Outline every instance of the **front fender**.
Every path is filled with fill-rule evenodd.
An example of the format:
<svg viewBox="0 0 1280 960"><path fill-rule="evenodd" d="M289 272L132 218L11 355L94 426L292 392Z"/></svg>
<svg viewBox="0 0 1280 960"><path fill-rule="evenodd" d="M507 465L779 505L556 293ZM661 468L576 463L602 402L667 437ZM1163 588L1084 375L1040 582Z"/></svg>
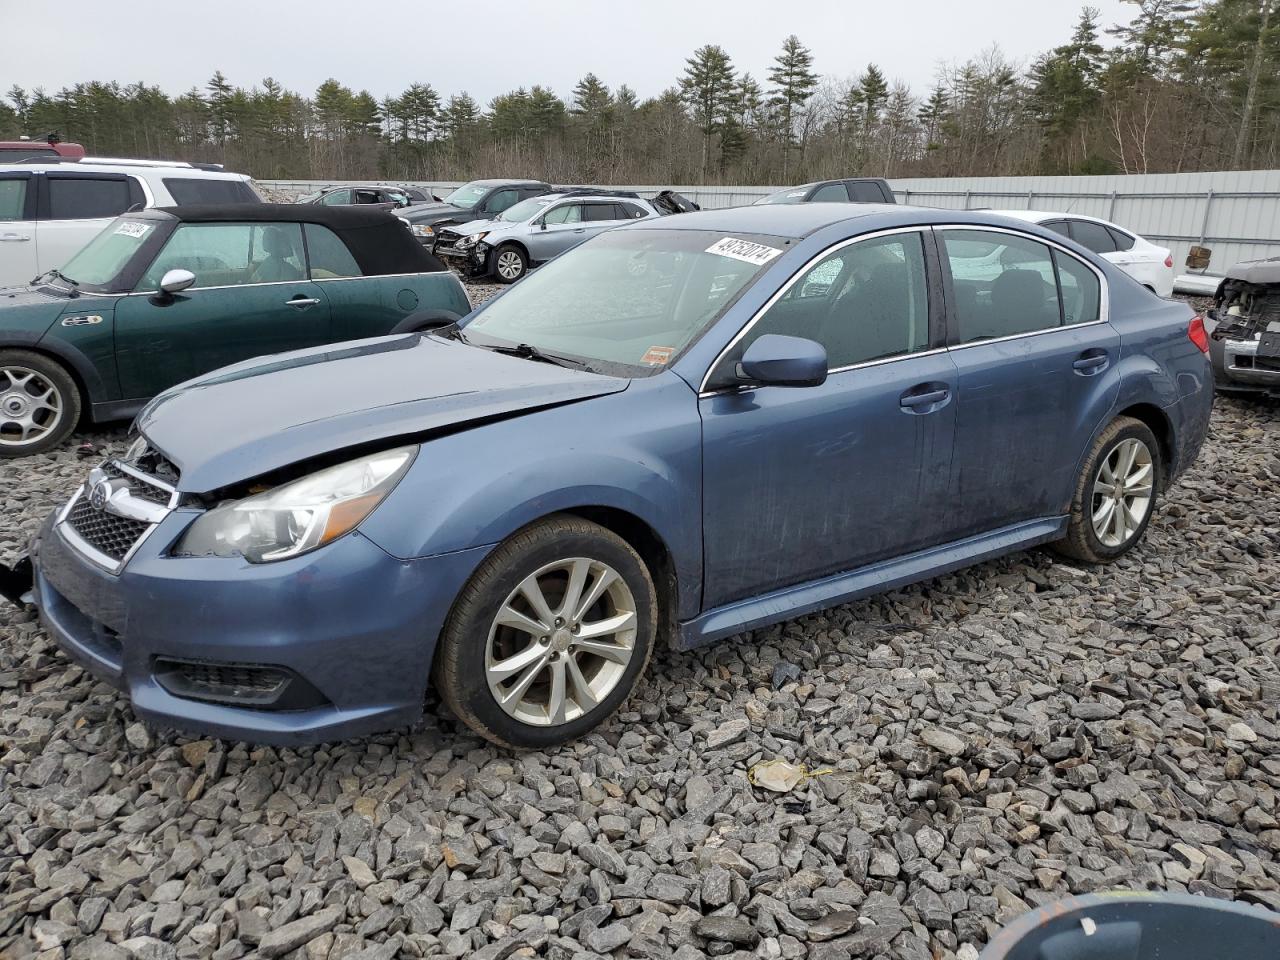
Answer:
<svg viewBox="0 0 1280 960"><path fill-rule="evenodd" d="M72 370L86 391L86 410L92 404L117 399L118 389L113 377L111 382L105 381L93 360L75 344L51 334L58 326L52 325L49 332L7 331L0 336L0 348L6 347L31 350L51 357Z"/></svg>
<svg viewBox="0 0 1280 960"><path fill-rule="evenodd" d="M646 523L667 547L676 573L682 618L695 615L701 598L702 548L701 485L701 430L694 393L673 373L637 381L620 393L481 425L426 442L409 473L362 527L362 532L388 552L401 559L424 557L498 543L535 520L559 512L598 507L624 512Z"/></svg>

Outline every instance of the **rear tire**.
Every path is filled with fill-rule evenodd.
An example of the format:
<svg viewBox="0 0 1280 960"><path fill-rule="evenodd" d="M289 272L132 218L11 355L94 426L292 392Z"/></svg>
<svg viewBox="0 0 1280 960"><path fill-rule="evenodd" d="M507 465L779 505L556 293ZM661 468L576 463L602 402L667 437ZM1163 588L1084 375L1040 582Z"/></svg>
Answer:
<svg viewBox="0 0 1280 960"><path fill-rule="evenodd" d="M0 350L0 458L6 459L43 453L59 445L72 433L80 418L82 401L78 387L67 370L57 362L40 354L24 350Z"/></svg>
<svg viewBox="0 0 1280 960"><path fill-rule="evenodd" d="M1144 536L1158 498L1163 471L1161 450L1158 440L1147 425L1134 418L1122 416L1112 421L1095 441L1084 463L1072 500L1066 537L1052 545L1056 551L1068 557L1092 563L1109 563L1131 550Z"/></svg>
<svg viewBox="0 0 1280 960"><path fill-rule="evenodd" d="M506 747L539 749L559 745L586 734L604 721L629 697L650 658L658 620L658 603L651 575L637 552L614 532L577 517L557 514L515 533L486 559L460 593L440 637L434 665L434 683L445 704L474 731L493 742Z"/></svg>
<svg viewBox="0 0 1280 960"><path fill-rule="evenodd" d="M499 246L493 253L493 275L498 282L504 284L510 284L519 280L527 273L529 264L528 257L520 247L514 244L508 243Z"/></svg>

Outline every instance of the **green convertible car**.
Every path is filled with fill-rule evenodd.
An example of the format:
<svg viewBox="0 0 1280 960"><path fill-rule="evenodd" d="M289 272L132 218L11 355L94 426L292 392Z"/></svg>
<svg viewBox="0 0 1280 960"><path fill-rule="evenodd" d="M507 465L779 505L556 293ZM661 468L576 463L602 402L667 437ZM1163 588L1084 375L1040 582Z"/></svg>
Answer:
<svg viewBox="0 0 1280 960"><path fill-rule="evenodd" d="M426 329L454 321L471 310L467 295L457 277L414 239L404 224L386 211L359 207L257 204L152 209L119 217L66 264L21 287L0 289L0 458L39 453L62 442L83 416L98 422L131 418L148 399L173 385L222 366L257 356L339 341Z"/></svg>

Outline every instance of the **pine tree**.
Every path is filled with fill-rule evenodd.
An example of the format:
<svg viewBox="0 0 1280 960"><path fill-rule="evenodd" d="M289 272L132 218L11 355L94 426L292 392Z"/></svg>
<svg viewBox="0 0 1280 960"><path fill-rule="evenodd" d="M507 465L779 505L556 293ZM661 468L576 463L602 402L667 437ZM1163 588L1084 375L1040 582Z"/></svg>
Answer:
<svg viewBox="0 0 1280 960"><path fill-rule="evenodd" d="M771 101L777 111L780 124L780 140L782 147L783 180L788 179L788 162L790 150L795 142L795 123L797 114L814 94L818 81L818 76L813 69L813 58L811 52L801 44L796 35L792 34L784 41L782 53L775 58L775 66L769 70Z"/></svg>
<svg viewBox="0 0 1280 960"><path fill-rule="evenodd" d="M691 109L695 125L703 135L702 154L702 173L706 175L713 137L720 132L733 109L736 84L732 63L727 53L718 45L707 45L698 49L686 62L686 70L680 81L680 96Z"/></svg>
<svg viewBox="0 0 1280 960"><path fill-rule="evenodd" d="M888 97L889 89L888 83L882 71L872 62L859 79L858 90L860 94L864 128L868 130L876 124L880 117L881 111Z"/></svg>

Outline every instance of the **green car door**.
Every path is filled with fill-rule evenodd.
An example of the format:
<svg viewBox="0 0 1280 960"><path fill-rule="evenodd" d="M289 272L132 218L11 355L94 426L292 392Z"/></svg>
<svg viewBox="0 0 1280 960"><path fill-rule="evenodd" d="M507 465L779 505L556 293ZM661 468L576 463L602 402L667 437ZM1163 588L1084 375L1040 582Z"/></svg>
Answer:
<svg viewBox="0 0 1280 960"><path fill-rule="evenodd" d="M180 223L130 294L119 299L115 315L116 356L122 399L148 398L173 385L222 366L252 358L332 341L330 306L321 285L310 280L299 223ZM191 287L173 295L158 294L162 277L170 270L189 270L196 278Z"/></svg>

